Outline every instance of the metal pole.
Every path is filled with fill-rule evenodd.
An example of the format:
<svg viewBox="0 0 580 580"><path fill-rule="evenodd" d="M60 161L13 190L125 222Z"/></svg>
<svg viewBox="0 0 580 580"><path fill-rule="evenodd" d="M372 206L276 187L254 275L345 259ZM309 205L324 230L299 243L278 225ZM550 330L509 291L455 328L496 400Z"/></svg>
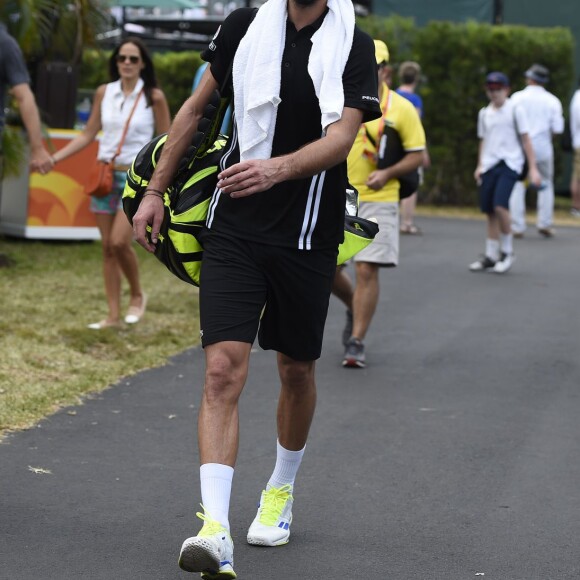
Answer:
<svg viewBox="0 0 580 580"><path fill-rule="evenodd" d="M498 25L503 24L504 12L504 4L503 0L493 0L493 15L492 24Z"/></svg>

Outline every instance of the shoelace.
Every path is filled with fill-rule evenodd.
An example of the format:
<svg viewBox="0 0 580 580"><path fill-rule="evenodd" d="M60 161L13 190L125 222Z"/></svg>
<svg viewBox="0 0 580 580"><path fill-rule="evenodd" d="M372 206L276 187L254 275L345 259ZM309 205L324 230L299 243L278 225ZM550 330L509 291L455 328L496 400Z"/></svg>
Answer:
<svg viewBox="0 0 580 580"><path fill-rule="evenodd" d="M270 526L275 525L288 499L292 498L291 493L293 487L288 484L278 488L273 487L264 492L263 501L260 507L260 523Z"/></svg>
<svg viewBox="0 0 580 580"><path fill-rule="evenodd" d="M212 518L210 514L202 504L200 504L204 511L204 513L198 512L196 513L197 517L201 519L204 523L202 528L198 534L200 537L209 536L219 533L224 529L220 522Z"/></svg>

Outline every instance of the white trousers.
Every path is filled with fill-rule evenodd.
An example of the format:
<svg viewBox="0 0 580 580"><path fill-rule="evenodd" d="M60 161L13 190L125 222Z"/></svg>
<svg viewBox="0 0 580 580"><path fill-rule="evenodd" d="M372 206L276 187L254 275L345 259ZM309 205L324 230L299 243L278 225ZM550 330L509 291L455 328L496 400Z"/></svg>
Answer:
<svg viewBox="0 0 580 580"><path fill-rule="evenodd" d="M537 192L537 217L536 222L538 229L542 229L551 228L553 221L554 199L554 163L553 158L542 160L537 160L537 166L542 179L543 188ZM515 184L510 196L510 202L509 202L512 224L512 229L514 233L523 233L526 228L525 215L526 211L525 198L526 189L524 182L520 181Z"/></svg>

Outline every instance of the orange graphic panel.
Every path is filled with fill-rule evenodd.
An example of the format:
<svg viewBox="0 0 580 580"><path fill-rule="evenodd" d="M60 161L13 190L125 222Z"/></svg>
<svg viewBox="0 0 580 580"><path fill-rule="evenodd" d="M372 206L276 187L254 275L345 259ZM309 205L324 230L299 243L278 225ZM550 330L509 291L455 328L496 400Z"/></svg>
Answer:
<svg viewBox="0 0 580 580"><path fill-rule="evenodd" d="M99 143L95 141L85 149L63 161L59 162L49 174L43 175L37 172L31 173L30 178L28 215L27 226L92 227L96 225L94 215L89 211L90 198L83 193L83 187L87 176L95 161ZM72 131L62 131L55 135L51 134L51 141L56 151L60 149L79 133Z"/></svg>

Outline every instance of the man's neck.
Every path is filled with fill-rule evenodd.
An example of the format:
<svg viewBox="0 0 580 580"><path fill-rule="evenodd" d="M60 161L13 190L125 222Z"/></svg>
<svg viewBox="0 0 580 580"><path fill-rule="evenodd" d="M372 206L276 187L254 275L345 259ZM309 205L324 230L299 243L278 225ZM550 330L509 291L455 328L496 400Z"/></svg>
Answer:
<svg viewBox="0 0 580 580"><path fill-rule="evenodd" d="M413 84L403 84L401 85L400 85L399 89L405 92L412 93L416 92L415 91L415 85Z"/></svg>
<svg viewBox="0 0 580 580"><path fill-rule="evenodd" d="M308 6L304 6L299 4L293 0L288 0L288 17L298 31L299 30L315 22L324 12L327 6L327 0L317 0L312 4Z"/></svg>

